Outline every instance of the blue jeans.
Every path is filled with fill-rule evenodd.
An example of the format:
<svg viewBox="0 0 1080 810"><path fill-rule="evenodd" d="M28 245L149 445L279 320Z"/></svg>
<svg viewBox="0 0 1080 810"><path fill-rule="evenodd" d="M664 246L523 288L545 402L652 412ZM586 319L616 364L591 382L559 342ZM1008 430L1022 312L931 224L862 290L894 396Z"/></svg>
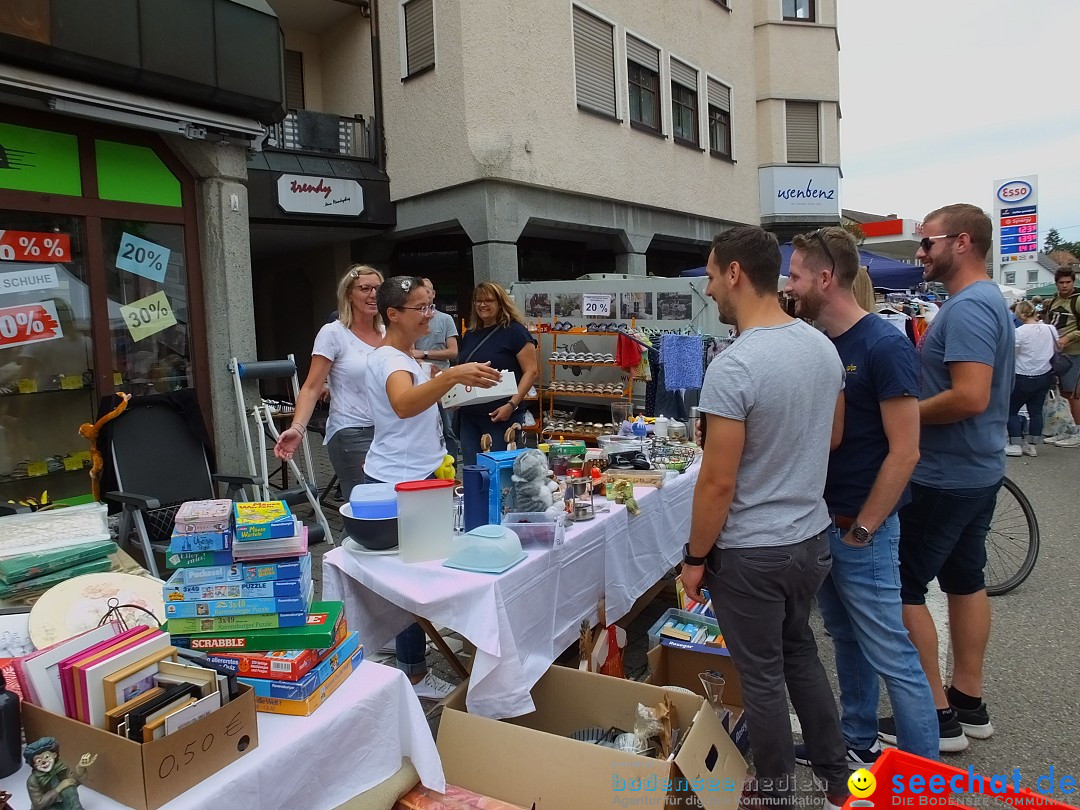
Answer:
<svg viewBox="0 0 1080 810"><path fill-rule="evenodd" d="M1027 433L1037 444L1043 436L1043 408L1046 397L1053 383L1053 376L1050 371L1042 375L1031 376L1015 375L1010 401L1010 410L1008 420L1008 433L1011 442L1015 444L1023 435L1019 413L1020 408L1026 404L1029 422Z"/></svg>
<svg viewBox="0 0 1080 810"><path fill-rule="evenodd" d="M898 554L900 532L898 516L893 515L873 534L868 545L859 549L843 543L844 531L833 526L828 531L833 560L832 570L816 596L826 627L833 639L840 692L842 728L846 742L853 749L870 749L878 735L879 675L885 682L897 725L897 742L900 749L933 760L939 759L939 728L932 694L918 655L902 619Z"/></svg>

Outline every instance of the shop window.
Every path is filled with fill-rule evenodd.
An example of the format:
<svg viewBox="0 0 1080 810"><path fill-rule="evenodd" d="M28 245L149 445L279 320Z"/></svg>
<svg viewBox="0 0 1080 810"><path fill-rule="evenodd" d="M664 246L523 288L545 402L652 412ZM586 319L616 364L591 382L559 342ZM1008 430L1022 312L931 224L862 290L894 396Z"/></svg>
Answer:
<svg viewBox="0 0 1080 810"><path fill-rule="evenodd" d="M632 126L648 129L657 133L661 132L660 103L659 50L628 34L626 38L629 105L629 117Z"/></svg>
<svg viewBox="0 0 1080 810"><path fill-rule="evenodd" d="M1011 271L1004 274L1004 284L1008 286L1015 286L1016 280L1016 275L1015 271Z"/></svg>
<svg viewBox="0 0 1080 810"><path fill-rule="evenodd" d="M816 21L815 8L815 4L814 0L782 0L783 12L783 19L787 21L791 21L812 22Z"/></svg>
<svg viewBox="0 0 1080 810"><path fill-rule="evenodd" d="M612 25L574 5L573 12L573 29L575 81L577 106L613 118L617 118L617 109L615 93L614 48L614 29Z"/></svg>
<svg viewBox="0 0 1080 810"><path fill-rule="evenodd" d="M820 136L818 102L786 101L786 110L787 163L818 163L820 159Z"/></svg>
<svg viewBox="0 0 1080 810"><path fill-rule="evenodd" d="M434 9L432 0L409 0L403 4L405 51L405 76L410 77L435 67Z"/></svg>
<svg viewBox="0 0 1080 810"><path fill-rule="evenodd" d="M0 378L0 502L42 498L45 491L51 502L85 494L90 488L86 471L90 463L87 441L77 434L78 425L93 420L97 397L93 380L93 348L86 240L80 219L72 217L0 210Z"/></svg>
<svg viewBox="0 0 1080 810"><path fill-rule="evenodd" d="M113 382L118 389L136 395L168 392L192 386L187 279L182 226L134 221L102 220L102 240L105 256Z"/></svg>
<svg viewBox="0 0 1080 810"><path fill-rule="evenodd" d="M696 147L699 143L698 114L697 71L681 62L672 59L670 63L671 73L672 115L672 132L676 142Z"/></svg>
<svg viewBox="0 0 1080 810"><path fill-rule="evenodd" d="M708 100L709 144L711 153L719 157L732 158L732 152L730 106L730 97L731 91L728 86L708 76L707 80Z"/></svg>

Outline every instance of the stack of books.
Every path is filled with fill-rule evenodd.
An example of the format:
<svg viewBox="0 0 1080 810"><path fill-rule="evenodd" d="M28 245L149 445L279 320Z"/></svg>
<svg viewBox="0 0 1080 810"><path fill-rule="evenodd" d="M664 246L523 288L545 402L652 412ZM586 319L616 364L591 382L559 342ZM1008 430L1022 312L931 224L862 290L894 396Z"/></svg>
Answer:
<svg viewBox="0 0 1080 810"><path fill-rule="evenodd" d="M254 689L258 711L308 716L324 701L363 659L363 648L356 633L348 633L341 602L313 602L313 587L306 532L283 501L232 504L231 544L228 561L169 554L168 564L177 569L164 587L163 596L173 645L206 653L208 664L237 675Z"/></svg>

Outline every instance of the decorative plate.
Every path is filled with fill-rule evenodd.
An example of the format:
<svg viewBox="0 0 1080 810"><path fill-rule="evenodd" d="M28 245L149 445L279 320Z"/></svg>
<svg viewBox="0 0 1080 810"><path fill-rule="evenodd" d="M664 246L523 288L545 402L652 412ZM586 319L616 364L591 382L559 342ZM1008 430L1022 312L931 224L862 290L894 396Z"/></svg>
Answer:
<svg viewBox="0 0 1080 810"><path fill-rule="evenodd" d="M97 626L109 609L109 600L116 599L118 605L134 605L149 611L159 620L165 620L162 581L152 578L113 572L79 575L52 587L39 598L30 611L29 630L30 638L38 649L60 642ZM129 609L121 612L129 627L143 624L155 627L154 621L142 611Z"/></svg>

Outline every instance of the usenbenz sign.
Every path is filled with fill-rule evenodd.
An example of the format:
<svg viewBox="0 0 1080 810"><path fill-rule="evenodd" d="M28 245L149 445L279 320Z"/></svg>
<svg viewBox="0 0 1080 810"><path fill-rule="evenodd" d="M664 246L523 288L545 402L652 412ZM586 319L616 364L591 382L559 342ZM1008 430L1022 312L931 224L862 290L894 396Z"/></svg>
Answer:
<svg viewBox="0 0 1080 810"><path fill-rule="evenodd" d="M350 179L284 174L278 178L277 185L278 204L283 211L295 213L344 216L357 216L364 211L363 189L357 181Z"/></svg>

